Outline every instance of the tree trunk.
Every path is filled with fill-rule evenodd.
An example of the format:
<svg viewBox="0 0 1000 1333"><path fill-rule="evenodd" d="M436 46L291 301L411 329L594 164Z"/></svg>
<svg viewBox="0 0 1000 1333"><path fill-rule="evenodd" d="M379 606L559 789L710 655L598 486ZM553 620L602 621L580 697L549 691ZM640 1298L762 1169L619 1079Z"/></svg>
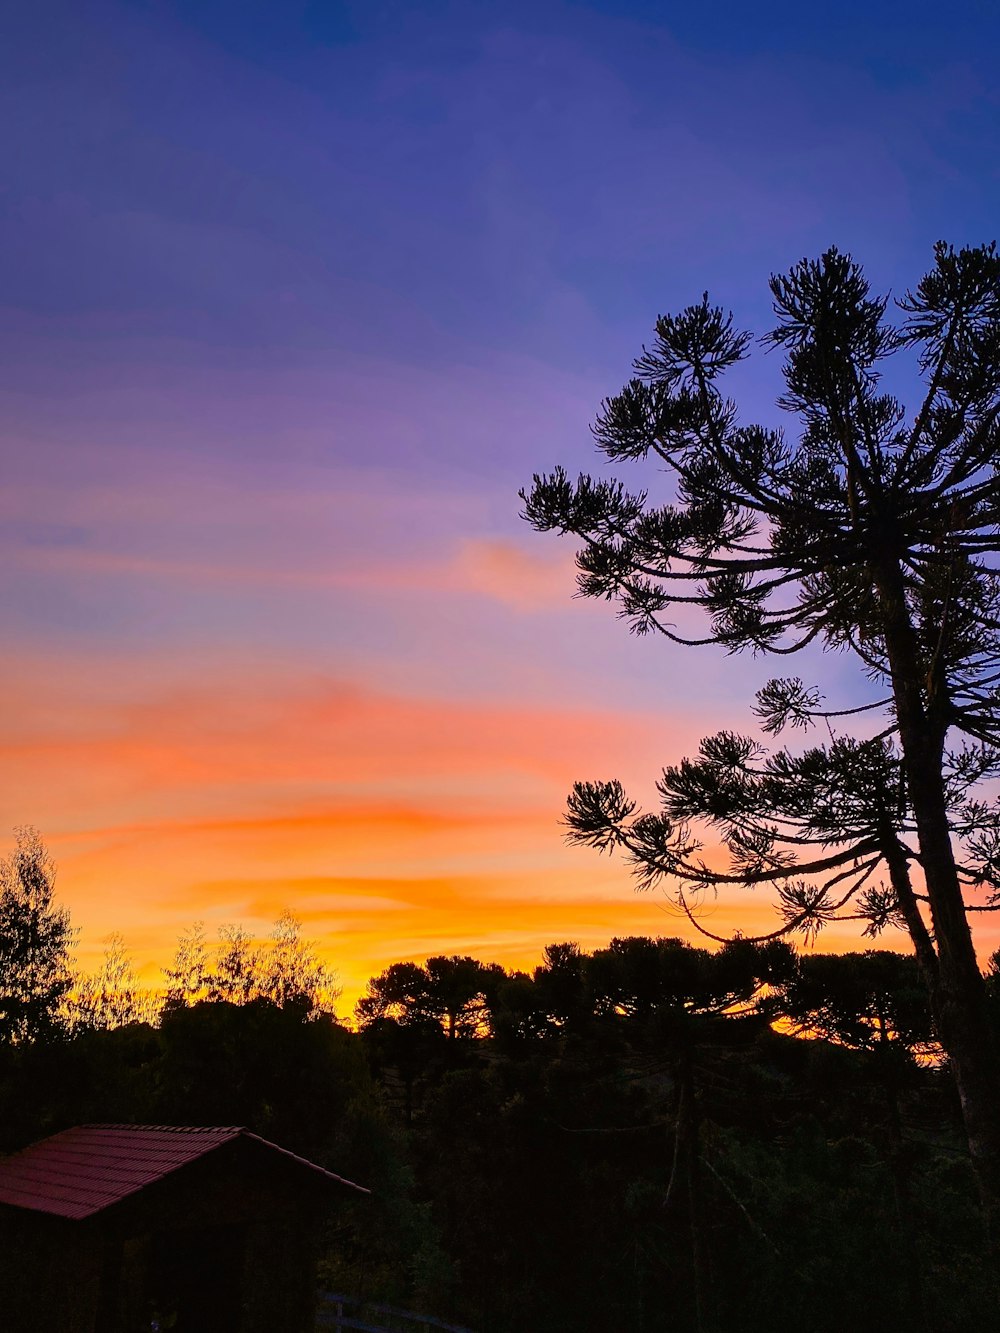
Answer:
<svg viewBox="0 0 1000 1333"><path fill-rule="evenodd" d="M700 1165L700 1127L690 1034L682 1032L681 1041L679 1114L677 1128L686 1183L696 1328L698 1333L713 1333L712 1293L704 1231L703 1190Z"/></svg>
<svg viewBox="0 0 1000 1333"><path fill-rule="evenodd" d="M904 1137L899 1100L898 1070L893 1061L893 1055L886 1042L876 1054L880 1065L880 1080L885 1102L889 1166L892 1182L904 1288L909 1308L908 1316L913 1328L931 1333L924 1294L924 1283L914 1225L914 1202L911 1188L912 1170Z"/></svg>
<svg viewBox="0 0 1000 1333"><path fill-rule="evenodd" d="M916 639L905 601L902 577L897 564L879 570L876 584L882 606L885 640L908 789L914 817L937 954L937 984L933 998L939 1038L951 1064L961 1103L965 1130L994 1258L1000 1257L1000 1075L993 1036L987 1014L984 981L978 965L952 847L942 767L946 725L940 700L925 700Z"/></svg>
<svg viewBox="0 0 1000 1333"><path fill-rule="evenodd" d="M921 853L939 960L938 1015L941 1042L951 1059L957 1082L970 1149L996 1240L1000 1239L1000 1135L1000 1085L993 1039L986 1011L984 984L976 956L951 848L943 792L935 792L929 782L918 803L913 797ZM919 761L910 784L922 779Z"/></svg>

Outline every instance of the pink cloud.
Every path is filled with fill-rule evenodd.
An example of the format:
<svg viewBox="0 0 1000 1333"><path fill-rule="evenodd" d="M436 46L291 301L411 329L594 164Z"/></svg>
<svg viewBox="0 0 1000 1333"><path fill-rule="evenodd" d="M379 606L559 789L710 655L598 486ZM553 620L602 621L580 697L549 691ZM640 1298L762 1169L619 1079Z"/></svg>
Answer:
<svg viewBox="0 0 1000 1333"><path fill-rule="evenodd" d="M539 546L533 550L511 540L468 538L446 559L348 566L338 563L305 567L185 559L113 551L53 546L20 547L14 557L22 568L39 572L60 574L73 581L98 575L203 586L207 583L267 588L290 587L374 591L394 595L400 592L459 593L488 598L518 610L535 611L548 606L564 605L574 590L574 559L566 547Z"/></svg>

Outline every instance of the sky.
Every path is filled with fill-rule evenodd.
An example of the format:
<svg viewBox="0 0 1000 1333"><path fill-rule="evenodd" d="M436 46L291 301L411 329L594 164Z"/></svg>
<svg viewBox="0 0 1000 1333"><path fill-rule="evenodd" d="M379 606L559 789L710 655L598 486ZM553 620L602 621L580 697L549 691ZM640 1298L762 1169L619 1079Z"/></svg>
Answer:
<svg viewBox="0 0 1000 1333"><path fill-rule="evenodd" d="M608 607L574 600L573 547L527 530L516 493L537 470L598 468L588 428L603 397L618 390L656 318L709 292L757 334L770 327L767 275L834 244L863 260L875 287L901 293L928 268L932 243L993 240L1000 197L1000 11L991 3L894 3L681 5L661 2L401 3L282 0L37 0L6 8L0 38L0 699L0 849L18 825L36 825L59 863L58 895L71 909L85 966L119 930L151 986L186 926L238 922L260 936L287 906L340 974L347 1011L370 975L397 960L455 951L526 967L555 939L602 945L613 935L686 933L658 895L636 895L622 864L563 844L559 820L573 780L617 776L648 802L659 770L719 727L746 728L753 691L775 671L769 663L631 638ZM773 417L779 362L758 352L729 382L747 419ZM711 928L753 931L774 921L764 894L720 901ZM834 698L856 699L861 688L850 661L826 657L800 666Z"/></svg>

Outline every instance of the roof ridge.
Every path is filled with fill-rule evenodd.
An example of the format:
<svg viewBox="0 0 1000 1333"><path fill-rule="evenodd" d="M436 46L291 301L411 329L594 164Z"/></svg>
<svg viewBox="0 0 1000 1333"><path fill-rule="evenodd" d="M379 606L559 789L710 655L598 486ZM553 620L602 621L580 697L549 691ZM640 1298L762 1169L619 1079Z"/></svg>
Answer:
<svg viewBox="0 0 1000 1333"><path fill-rule="evenodd" d="M71 1128L75 1129L140 1131L147 1132L151 1131L175 1133L179 1134L220 1133L240 1134L249 1132L247 1127L242 1125L210 1126L176 1125L123 1122L88 1122Z"/></svg>

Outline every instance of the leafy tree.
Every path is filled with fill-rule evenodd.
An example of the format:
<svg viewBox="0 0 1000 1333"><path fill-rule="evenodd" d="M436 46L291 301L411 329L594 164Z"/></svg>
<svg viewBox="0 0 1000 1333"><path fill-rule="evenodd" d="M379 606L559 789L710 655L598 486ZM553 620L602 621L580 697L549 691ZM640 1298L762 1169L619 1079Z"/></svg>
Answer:
<svg viewBox="0 0 1000 1333"><path fill-rule="evenodd" d="M83 976L78 983L71 1007L74 1026L102 1030L116 1029L136 1023L148 1022L153 1018L155 1006L152 996L141 988L122 935L116 932L108 936L101 966L95 974Z"/></svg>
<svg viewBox="0 0 1000 1333"><path fill-rule="evenodd" d="M672 491L661 505L613 480L569 479L562 469L535 479L524 514L537 529L570 532L584 541L578 557L581 593L615 601L636 633L658 632L674 643L714 643L736 651L789 654L814 644L851 651L881 693L859 709L877 713L886 766L898 768L899 785L869 787L869 795L898 793L894 830L907 859L919 862L926 898L908 897L901 876L890 876L871 912L898 913L909 930L959 1091L969 1146L994 1242L1000 1242L1000 1075L970 928L969 910L998 905L1000 849L997 808L973 797L973 784L1000 771L1000 572L995 561L1000 548L1000 258L994 245L956 250L940 242L931 271L898 303L900 322L887 319L888 298L873 298L860 266L834 249L770 280L777 325L763 341L786 352L781 408L795 421L791 432L738 423L735 405L720 392L720 376L746 356L751 338L707 300L657 321L654 342L635 362L636 377L604 405L594 430L598 446L613 462L654 458L671 478ZM630 845L651 880L687 872L690 853L670 804L678 793L670 775L664 813L640 817L615 782L578 787L569 815L574 833L598 846ZM889 848L851 831L817 872L828 877L818 888L805 877L795 889L789 929L837 911L830 878ZM758 702L766 728L839 715L797 680L773 681ZM772 882L797 830L794 819L745 846L735 878ZM924 384L913 416L881 384L885 360L912 349ZM689 634L667 619L672 610L707 613L707 634ZM870 880L857 875L841 894L846 909ZM712 813L710 789L698 813Z"/></svg>
<svg viewBox="0 0 1000 1333"><path fill-rule="evenodd" d="M887 950L867 950L861 953L808 955L797 958L795 968L780 989L775 1005L779 1012L793 1020L799 1031L846 1044L857 1051L878 1052L892 1046L907 1056L932 1056L939 1053L933 1034L926 994L913 958Z"/></svg>
<svg viewBox="0 0 1000 1333"><path fill-rule="evenodd" d="M208 958L204 923L199 921L179 935L174 959L170 967L164 969L164 976L167 983L163 1002L168 1006L189 1005L206 996L208 978Z"/></svg>
<svg viewBox="0 0 1000 1333"><path fill-rule="evenodd" d="M322 1011L331 1013L334 1000L339 993L332 973L318 958L314 947L302 938L300 921L286 909L276 921L269 948L264 951L260 961L257 987L260 995L281 1006L293 1004L301 1006L311 1013Z"/></svg>
<svg viewBox="0 0 1000 1333"><path fill-rule="evenodd" d="M392 1018L404 1026L421 1026L429 1022L439 1022L450 1041L482 1034L486 1027L490 996L506 978L503 968L496 964L485 965L469 956L431 956L424 967L414 963L397 963L369 982L368 992L357 1002L356 1013L363 1027L379 1019Z"/></svg>
<svg viewBox="0 0 1000 1333"><path fill-rule="evenodd" d="M70 953L74 935L68 910L54 904L55 866L36 829L25 827L15 830L15 850L0 863L0 1041L33 1041L57 1032L61 1025L61 1010L72 985Z"/></svg>
<svg viewBox="0 0 1000 1333"><path fill-rule="evenodd" d="M592 1011L586 989L585 974L586 959L576 942L561 942L546 946L543 952L543 963L533 973L538 1006L552 1024L572 1030L590 1018Z"/></svg>
<svg viewBox="0 0 1000 1333"><path fill-rule="evenodd" d="M167 1005L190 1004L202 998L242 1005L261 998L279 1006L294 1005L310 1014L331 1013L338 992L333 973L319 959L314 946L302 938L300 921L287 909L279 915L267 944L259 945L241 925L222 925L214 962L210 966L200 923L180 937L172 968L165 970L168 980Z"/></svg>
<svg viewBox="0 0 1000 1333"><path fill-rule="evenodd" d="M206 974L207 998L212 1001L221 1001L237 1004L246 1004L258 994L260 963L259 954L249 933L242 926L226 924L221 927L219 933L219 943L213 968Z"/></svg>

